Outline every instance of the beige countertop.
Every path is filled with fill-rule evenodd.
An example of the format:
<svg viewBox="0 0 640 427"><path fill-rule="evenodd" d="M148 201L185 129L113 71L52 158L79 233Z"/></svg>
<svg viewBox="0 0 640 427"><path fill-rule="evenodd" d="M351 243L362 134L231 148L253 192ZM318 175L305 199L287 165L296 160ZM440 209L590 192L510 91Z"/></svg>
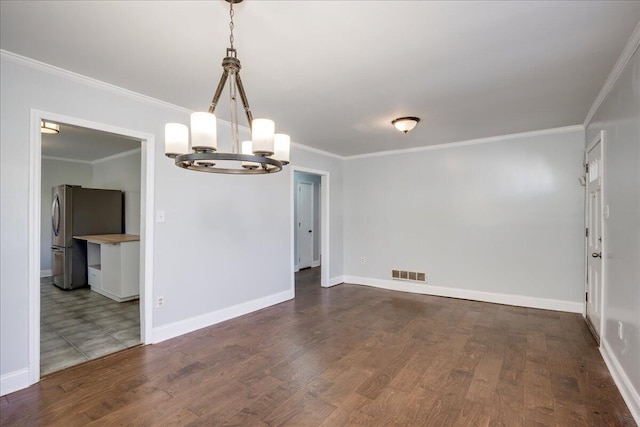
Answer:
<svg viewBox="0 0 640 427"><path fill-rule="evenodd" d="M89 235L73 236L74 239L84 240L89 242L101 244L115 244L127 242L140 241L140 235L122 234L104 234L102 235Z"/></svg>

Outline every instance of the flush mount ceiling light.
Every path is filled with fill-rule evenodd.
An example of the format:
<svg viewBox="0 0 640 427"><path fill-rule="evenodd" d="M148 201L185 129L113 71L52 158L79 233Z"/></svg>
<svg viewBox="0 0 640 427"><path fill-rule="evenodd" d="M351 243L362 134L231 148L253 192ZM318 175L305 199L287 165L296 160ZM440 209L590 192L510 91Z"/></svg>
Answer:
<svg viewBox="0 0 640 427"><path fill-rule="evenodd" d="M59 133L59 125L54 123L43 121L41 121L41 133L54 134L55 134Z"/></svg>
<svg viewBox="0 0 640 427"><path fill-rule="evenodd" d="M196 112L191 114L191 150L189 150L189 129L186 125L177 123L166 123L165 128L165 155L175 159L176 166L196 171L229 174L263 174L279 172L289 162L290 144L290 136L283 134L275 134L275 123L267 119L253 119L240 76L241 65L233 46L234 12L233 6L243 0L226 0L230 5L230 47L226 49L226 57L222 60L223 73L207 112ZM231 115L231 153L217 152L217 138L215 109L227 80L229 84ZM252 135L251 139L240 144L238 127L237 98L238 94L243 105ZM223 165L216 165L219 161Z"/></svg>
<svg viewBox="0 0 640 427"><path fill-rule="evenodd" d="M405 134L413 129L417 125L421 118L415 117L402 117L396 119L391 122L397 129Z"/></svg>

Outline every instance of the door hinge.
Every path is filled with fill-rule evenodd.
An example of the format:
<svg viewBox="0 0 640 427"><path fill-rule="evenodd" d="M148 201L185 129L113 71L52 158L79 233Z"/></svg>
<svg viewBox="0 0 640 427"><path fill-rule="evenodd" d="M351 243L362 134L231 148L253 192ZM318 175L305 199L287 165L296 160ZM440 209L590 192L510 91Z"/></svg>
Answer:
<svg viewBox="0 0 640 427"><path fill-rule="evenodd" d="M588 237L589 237L589 230L590 229L586 228L586 232L585 236Z"/></svg>
<svg viewBox="0 0 640 427"><path fill-rule="evenodd" d="M587 302L589 301L588 296L588 292L589 291L585 292L585 301Z"/></svg>
<svg viewBox="0 0 640 427"><path fill-rule="evenodd" d="M588 173L589 173L589 165L587 162L584 166L585 168L585 172Z"/></svg>

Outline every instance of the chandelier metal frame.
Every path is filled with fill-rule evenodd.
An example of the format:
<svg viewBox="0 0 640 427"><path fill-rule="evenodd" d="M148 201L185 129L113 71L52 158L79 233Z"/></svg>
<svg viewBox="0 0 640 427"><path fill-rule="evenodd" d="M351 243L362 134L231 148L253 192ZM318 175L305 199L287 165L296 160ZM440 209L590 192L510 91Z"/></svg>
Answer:
<svg viewBox="0 0 640 427"><path fill-rule="evenodd" d="M177 153L166 153L166 156L175 159L175 165L183 168L202 172L250 175L275 173L280 171L288 162L270 157L275 153L270 151L253 151L253 154L246 154L241 152L239 140L237 109L237 96L239 95L250 129L253 129L253 117L240 75L241 64L237 56L237 52L233 45L234 13L233 5L241 2L244 0L226 0L230 5L230 47L226 49L226 55L222 62L223 72L207 112L214 114L225 86L229 80L231 112L231 127L232 153L217 152L215 148L196 146L192 147L192 153L183 154ZM229 161L242 162L240 168L225 168L216 166L216 161Z"/></svg>

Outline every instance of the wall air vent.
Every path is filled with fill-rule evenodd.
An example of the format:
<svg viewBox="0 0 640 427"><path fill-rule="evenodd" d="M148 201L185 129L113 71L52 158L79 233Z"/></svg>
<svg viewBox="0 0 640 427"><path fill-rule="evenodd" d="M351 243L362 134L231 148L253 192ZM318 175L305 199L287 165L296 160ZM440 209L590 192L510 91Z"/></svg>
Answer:
<svg viewBox="0 0 640 427"><path fill-rule="evenodd" d="M411 281L426 282L426 273L421 272L417 272L398 270L392 270L391 275L392 279L397 280L404 280Z"/></svg>

